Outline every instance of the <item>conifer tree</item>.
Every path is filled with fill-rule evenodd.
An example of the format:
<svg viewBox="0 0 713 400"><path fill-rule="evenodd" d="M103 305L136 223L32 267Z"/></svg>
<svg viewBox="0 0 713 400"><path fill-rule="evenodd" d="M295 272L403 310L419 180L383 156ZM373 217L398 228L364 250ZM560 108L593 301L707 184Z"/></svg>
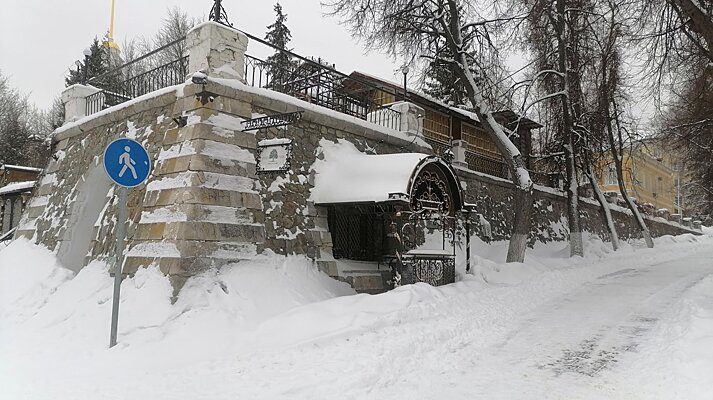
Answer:
<svg viewBox="0 0 713 400"><path fill-rule="evenodd" d="M455 106L463 104L467 96L465 86L458 76L454 66L450 63L442 60L444 58L452 58L448 50L444 49L441 57L432 61L429 65L425 75L426 78L423 89L425 93L434 98Z"/></svg>
<svg viewBox="0 0 713 400"><path fill-rule="evenodd" d="M283 14L282 7L279 2L274 5L274 10L276 14L276 21L272 24L267 26L268 30L266 34L265 39L276 48L275 53L266 59L269 75L271 79L270 87L274 90L284 92L289 80L293 64L288 53L279 50L288 50L287 45L290 41L292 37L289 29L285 23L288 15Z"/></svg>
<svg viewBox="0 0 713 400"><path fill-rule="evenodd" d="M108 71L108 59L109 55L107 50L96 36L89 48L91 53L89 57L80 61L81 67L76 70L70 70L69 75L65 79L66 86L84 82L85 64L88 66L87 75L87 80L102 74Z"/></svg>

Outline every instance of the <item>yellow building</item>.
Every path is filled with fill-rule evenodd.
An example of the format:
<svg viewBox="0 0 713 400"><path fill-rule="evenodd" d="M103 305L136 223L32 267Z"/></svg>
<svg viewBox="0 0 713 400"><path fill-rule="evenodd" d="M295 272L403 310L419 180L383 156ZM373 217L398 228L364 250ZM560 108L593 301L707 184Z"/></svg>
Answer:
<svg viewBox="0 0 713 400"><path fill-rule="evenodd" d="M623 158L624 182L628 193L639 205L651 204L656 209L666 209L673 213L678 211L676 201L676 173L660 156L656 157L655 151L643 145L637 145L624 150ZM599 184L604 192L620 192L615 167L610 158L602 163L599 173Z"/></svg>

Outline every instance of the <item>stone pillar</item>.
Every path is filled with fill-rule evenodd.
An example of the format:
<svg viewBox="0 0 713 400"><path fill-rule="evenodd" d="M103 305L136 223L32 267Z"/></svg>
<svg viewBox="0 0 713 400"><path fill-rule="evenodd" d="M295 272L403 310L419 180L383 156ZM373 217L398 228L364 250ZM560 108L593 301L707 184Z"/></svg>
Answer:
<svg viewBox="0 0 713 400"><path fill-rule="evenodd" d="M244 82L245 54L249 39L242 33L234 29L212 21L208 21L197 26L188 32L186 41L189 57L189 75L199 71L206 73L210 76L231 79L237 79Z"/></svg>
<svg viewBox="0 0 713 400"><path fill-rule="evenodd" d="M241 119L253 115L250 103L223 95L216 97L214 102L204 105L194 99L195 93L203 89L202 85L188 84L184 89L184 98L179 98L174 108L174 115L187 115L190 121L186 126L169 128L163 135L162 143L163 147L154 164L153 179L147 183L145 195L141 202L142 211L134 236L129 244L123 271L132 275L139 267L156 264L167 274L177 292L188 278L206 270L256 256L265 241L265 219L256 171L255 155L257 140L254 132L243 132L239 130ZM212 92L221 92L219 83L208 82L205 89Z"/></svg>
<svg viewBox="0 0 713 400"><path fill-rule="evenodd" d="M390 105L391 109L400 113L401 117L400 118L399 131L405 132L414 136L423 136L423 119L425 115L425 110L421 107L415 104L409 102L405 102L397 102Z"/></svg>
<svg viewBox="0 0 713 400"><path fill-rule="evenodd" d="M452 163L454 166L458 166L466 168L468 167L466 156L467 142L463 140L453 140L452 149L454 156Z"/></svg>
<svg viewBox="0 0 713 400"><path fill-rule="evenodd" d="M65 124L76 121L86 116L87 97L100 91L100 90L94 87L79 84L75 84L66 88L61 95L62 103L64 104L65 114Z"/></svg>

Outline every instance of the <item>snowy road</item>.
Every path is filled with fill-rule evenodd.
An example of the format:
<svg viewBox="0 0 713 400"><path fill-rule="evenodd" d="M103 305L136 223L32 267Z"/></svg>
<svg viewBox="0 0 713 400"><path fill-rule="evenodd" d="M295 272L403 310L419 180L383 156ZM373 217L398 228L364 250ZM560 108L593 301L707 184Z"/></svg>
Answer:
<svg viewBox="0 0 713 400"><path fill-rule="evenodd" d="M616 368L616 364L630 352L637 352L641 340L660 318L663 312L679 299L682 293L713 272L713 250L704 254L689 255L677 260L653 263L635 268L626 268L602 275L571 292L537 308L499 343L483 354L470 353L476 364L489 366L489 368L475 370L465 378L472 381L480 393L498 393L493 398L569 398L579 395L586 399L593 389L607 389L606 372Z"/></svg>
<svg viewBox="0 0 713 400"><path fill-rule="evenodd" d="M419 305L398 313L361 334L324 344L319 342L280 353L265 353L238 369L241 383L259 389L250 395L267 399L277 396L308 398L319 398L337 394L346 398L406 398L569 399L616 398L619 391L617 375L620 361L637 352L639 345L667 309L673 305L686 290L713 272L713 245L706 250L682 256L667 254L668 260L660 261L660 257L627 257L612 263L609 272L597 274L557 296L521 314L492 304L494 313L485 312L475 305L455 306L451 295L430 305ZM638 398L636 389L627 388L625 398ZM487 307L489 299L476 296L481 305ZM456 308L449 313L438 309L442 306ZM507 287L501 295L516 295ZM455 296L455 301L466 300L471 296ZM352 358L353 366L344 360L344 356ZM481 318L469 318L468 311L473 313Z"/></svg>
<svg viewBox="0 0 713 400"><path fill-rule="evenodd" d="M0 399L227 399L687 399L707 399L713 388L713 270L713 237L698 238L686 237L658 239L655 250L632 246L612 254L606 244L592 244L585 259L568 259L558 243L531 252L529 264L497 264L482 257L476 270L480 276L436 289L425 284L411 285L380 295L361 295L305 299L283 312L260 316L280 292L296 299L308 292L289 294L294 276L270 275L256 283L265 266L205 280L176 305L169 305L170 288L161 273L148 271L127 284L120 345L111 350L104 349L111 282L102 269L87 270L58 290L38 311L27 308L0 328ZM313 293L321 290L317 279Z"/></svg>

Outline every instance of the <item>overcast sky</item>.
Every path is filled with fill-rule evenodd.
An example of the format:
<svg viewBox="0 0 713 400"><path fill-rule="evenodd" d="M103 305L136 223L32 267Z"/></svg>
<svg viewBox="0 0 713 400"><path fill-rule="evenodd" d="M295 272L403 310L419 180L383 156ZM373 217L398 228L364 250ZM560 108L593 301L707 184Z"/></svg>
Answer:
<svg viewBox="0 0 713 400"><path fill-rule="evenodd" d="M48 108L64 87L64 77L77 60L83 58L82 52L96 36L100 38L108 31L111 0L0 0L0 71L10 78L11 85L30 95L30 100L41 108ZM338 70L347 73L357 70L398 82L403 79L397 70L401 61L394 61L387 55L374 53L366 54L362 45L351 38L346 28L340 25L336 19L323 16L319 0L280 0L283 10L288 16L287 25L291 30L293 39L290 45L296 53L306 56L320 57L334 63ZM117 43L140 36L151 37L157 32L169 7L178 6L190 15L206 19L213 2L212 0L116 0L115 39ZM267 26L274 21L273 0L222 0L230 20L236 27L260 37L264 36ZM639 96L632 106L635 112L646 120L651 116L653 109L651 100ZM507 60L510 70L517 70L527 62L516 56L512 56ZM248 46L248 53L261 57L266 55L264 47L254 44Z"/></svg>
<svg viewBox="0 0 713 400"><path fill-rule="evenodd" d="M64 76L75 61L83 57L82 52L90 43L94 36L102 37L108 29L111 0L1 0L0 15L0 71L9 77L13 86L30 93L30 100L45 109L64 88ZM292 30L293 40L290 44L298 54L325 58L336 65L337 69L347 73L357 69L388 79L400 81L400 73L394 74L398 64L381 54L365 54L362 46L350 37L348 31L333 18L323 17L319 0L280 0L284 12L288 14L287 26ZM168 8L177 5L191 15L206 18L213 0L116 0L115 39L117 43L139 36L151 36L157 31ZM267 26L274 21L273 1L257 0L223 0L230 20L236 27L260 37L264 35Z"/></svg>

